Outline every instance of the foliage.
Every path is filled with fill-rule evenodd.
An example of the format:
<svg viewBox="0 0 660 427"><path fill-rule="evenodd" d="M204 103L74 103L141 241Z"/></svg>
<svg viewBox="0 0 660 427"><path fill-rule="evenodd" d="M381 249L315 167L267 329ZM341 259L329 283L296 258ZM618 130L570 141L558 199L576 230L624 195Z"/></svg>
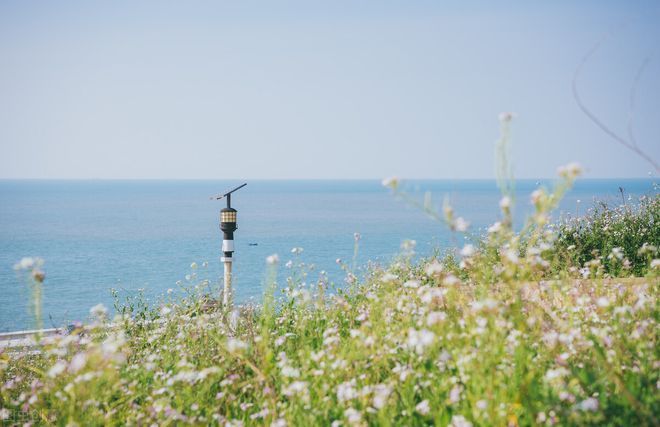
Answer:
<svg viewBox="0 0 660 427"><path fill-rule="evenodd" d="M587 263L597 263L601 273L615 277L623 275L641 276L647 273L653 260L657 255L657 249L660 244L660 195L641 196L638 204L628 204L612 207L604 202L599 202L584 216L566 219L560 223L557 231L556 252L561 255L560 266L568 265L588 267Z"/></svg>
<svg viewBox="0 0 660 427"><path fill-rule="evenodd" d="M502 200L502 220L493 224L484 240L442 260L434 257L416 262L406 253L386 267L373 266L360 280L345 266L349 286L331 293L325 276L313 284L302 263L297 262L280 298L275 294L279 257L269 257L266 289L263 306L243 306L238 312L219 309L208 297L208 283L201 283L183 300L164 299L159 308L132 301L110 324L104 306L93 307L94 322L63 336L42 339L37 351L0 353L0 415L10 419L17 412L35 414L37 424L86 425L159 425L182 424L250 425L513 425L658 424L658 262L652 260L644 278L606 281L600 274L577 280L571 264L560 267L566 245L549 226L549 212L580 172L576 167L566 168L553 193L540 190L531 195L536 211L521 234L511 230L510 202ZM445 208L445 218L457 231L468 227ZM628 239L636 220L621 221L621 241Z"/></svg>

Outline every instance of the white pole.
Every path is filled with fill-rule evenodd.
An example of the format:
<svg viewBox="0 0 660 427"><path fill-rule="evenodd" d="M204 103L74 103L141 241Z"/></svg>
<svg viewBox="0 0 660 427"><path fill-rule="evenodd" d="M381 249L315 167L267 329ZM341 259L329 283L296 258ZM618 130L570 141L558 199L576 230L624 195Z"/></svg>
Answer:
<svg viewBox="0 0 660 427"><path fill-rule="evenodd" d="M223 306L228 309L231 309L232 299L232 259L227 260L225 257L224 266L224 279L223 302Z"/></svg>

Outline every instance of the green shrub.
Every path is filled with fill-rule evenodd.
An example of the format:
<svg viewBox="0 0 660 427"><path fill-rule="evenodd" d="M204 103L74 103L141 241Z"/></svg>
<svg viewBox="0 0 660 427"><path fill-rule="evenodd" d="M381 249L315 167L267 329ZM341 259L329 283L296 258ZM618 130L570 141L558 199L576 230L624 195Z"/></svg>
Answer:
<svg viewBox="0 0 660 427"><path fill-rule="evenodd" d="M557 231L557 240L555 244L555 250L560 257L559 268L563 268L567 265L589 269L589 263L599 263L601 272L614 277L625 275L643 276L648 272L652 261L657 255L657 249L660 244L660 195L642 196L636 205L629 204L612 207L603 202L597 203L584 217L572 218L560 222Z"/></svg>

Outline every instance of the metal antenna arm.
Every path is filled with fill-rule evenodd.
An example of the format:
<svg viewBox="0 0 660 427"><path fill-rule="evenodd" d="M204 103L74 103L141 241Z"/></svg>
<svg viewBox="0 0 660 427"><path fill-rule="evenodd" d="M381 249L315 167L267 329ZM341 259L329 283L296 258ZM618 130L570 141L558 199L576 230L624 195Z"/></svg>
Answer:
<svg viewBox="0 0 660 427"><path fill-rule="evenodd" d="M225 193L210 197L211 200L220 200L224 198L228 198L228 203L227 207L231 207L229 205L231 193L232 193L246 186L248 184L246 183L243 184Z"/></svg>

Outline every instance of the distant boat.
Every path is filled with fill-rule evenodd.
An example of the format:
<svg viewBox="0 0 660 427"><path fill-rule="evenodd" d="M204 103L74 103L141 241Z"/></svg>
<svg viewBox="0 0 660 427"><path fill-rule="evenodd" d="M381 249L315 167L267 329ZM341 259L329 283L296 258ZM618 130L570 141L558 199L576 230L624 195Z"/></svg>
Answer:
<svg viewBox="0 0 660 427"><path fill-rule="evenodd" d="M248 243L249 246L258 246L258 243Z"/></svg>

